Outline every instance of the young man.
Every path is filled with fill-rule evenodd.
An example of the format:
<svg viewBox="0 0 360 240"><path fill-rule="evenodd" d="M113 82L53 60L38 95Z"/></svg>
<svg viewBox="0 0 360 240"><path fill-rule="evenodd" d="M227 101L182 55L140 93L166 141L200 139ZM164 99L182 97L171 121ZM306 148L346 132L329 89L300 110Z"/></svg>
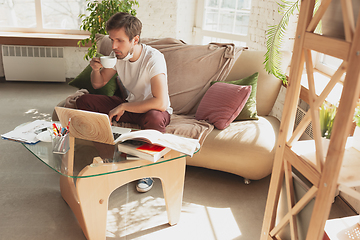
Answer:
<svg viewBox="0 0 360 240"><path fill-rule="evenodd" d="M91 79L92 86L96 89L104 86L112 77L117 72L120 79L128 94L126 101L118 96L114 96L110 97L103 95L86 94L76 100L77 109L100 112L108 114L110 119L120 122L135 123L139 125L144 129L154 129L164 132L166 127L169 123L172 110L168 93L166 62L162 53L155 49L144 44L140 44L140 36L142 25L139 19L127 13L120 12L113 15L106 24L106 29L112 42L112 48L117 58L116 65L112 68L103 68L99 58L93 58L89 64L92 68ZM153 185L153 180L150 178L144 178L139 181L137 185L137 191L144 192L150 190Z"/></svg>

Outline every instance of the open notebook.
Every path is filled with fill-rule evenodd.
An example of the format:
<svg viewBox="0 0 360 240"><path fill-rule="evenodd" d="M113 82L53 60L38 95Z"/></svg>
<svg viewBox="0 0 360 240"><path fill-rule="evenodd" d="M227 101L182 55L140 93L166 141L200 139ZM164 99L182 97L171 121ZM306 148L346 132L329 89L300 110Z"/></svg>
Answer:
<svg viewBox="0 0 360 240"><path fill-rule="evenodd" d="M109 117L105 114L94 112L61 107L54 107L62 126L66 127L70 121L69 131L73 137L82 139L114 145L118 142L118 138L123 134L131 131L132 129L113 126L111 126Z"/></svg>

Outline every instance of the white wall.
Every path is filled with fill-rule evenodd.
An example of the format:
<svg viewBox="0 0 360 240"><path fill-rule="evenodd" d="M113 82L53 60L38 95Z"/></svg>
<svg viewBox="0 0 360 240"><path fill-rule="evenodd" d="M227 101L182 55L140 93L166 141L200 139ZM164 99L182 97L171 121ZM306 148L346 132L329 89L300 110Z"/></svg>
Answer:
<svg viewBox="0 0 360 240"><path fill-rule="evenodd" d="M189 44L195 43L192 41L194 41L193 28L195 24L196 6L197 0L178 0L177 13L177 21L176 38L180 39L184 41Z"/></svg>
<svg viewBox="0 0 360 240"><path fill-rule="evenodd" d="M255 50L266 50L266 31L268 28L270 26L278 24L282 16L278 12L278 0L252 0L252 6L251 13L249 23L249 34L250 42L248 42L248 47ZM295 33L296 29L297 18L297 14L290 19L288 30L284 38L284 41L281 49L291 51L293 47L293 37Z"/></svg>
<svg viewBox="0 0 360 240"><path fill-rule="evenodd" d="M67 78L75 78L89 63L89 61L85 60L84 57L87 51L87 48L83 47L65 47L64 49L65 63L65 67L66 71L65 76Z"/></svg>
<svg viewBox="0 0 360 240"><path fill-rule="evenodd" d="M142 33L142 37L158 38L169 37L176 37L177 7L177 0L138 0L139 4L139 7L137 11L137 17L142 21L143 27Z"/></svg>
<svg viewBox="0 0 360 240"><path fill-rule="evenodd" d="M195 11L196 0L139 0L139 7L137 11L137 17L142 21L143 25L142 37L156 38L171 37L181 39L190 44L193 42L192 29L194 25Z"/></svg>

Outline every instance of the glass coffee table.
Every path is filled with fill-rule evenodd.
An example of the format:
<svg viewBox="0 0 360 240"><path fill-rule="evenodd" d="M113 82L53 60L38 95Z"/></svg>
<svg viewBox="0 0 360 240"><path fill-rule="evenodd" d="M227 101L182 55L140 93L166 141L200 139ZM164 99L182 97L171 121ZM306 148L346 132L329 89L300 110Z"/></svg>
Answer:
<svg viewBox="0 0 360 240"><path fill-rule="evenodd" d="M115 151L115 146L101 144L75 138L70 136L69 139L69 150L64 154L56 154L52 152L52 144L47 142L40 142L34 145L22 144L27 149L42 162L58 173L60 174L60 188L62 197L68 204L74 213L87 239L96 239L94 240L106 239L106 223L109 197L112 192L123 185L136 180L147 177L159 178L162 184L169 224L174 226L179 220L182 202L186 162L185 155L173 150L168 153L161 159L154 163L146 160L126 160L120 152ZM114 152L113 157L105 160L99 157L98 148ZM94 144L98 144L95 149Z"/></svg>

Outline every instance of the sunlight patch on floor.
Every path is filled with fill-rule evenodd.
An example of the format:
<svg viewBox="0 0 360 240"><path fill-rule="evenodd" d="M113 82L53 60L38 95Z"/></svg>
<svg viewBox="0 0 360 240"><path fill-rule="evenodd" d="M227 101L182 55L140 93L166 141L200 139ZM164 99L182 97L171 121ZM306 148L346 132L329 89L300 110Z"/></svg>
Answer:
<svg viewBox="0 0 360 240"><path fill-rule="evenodd" d="M107 228L107 237L118 236L116 237L121 237L141 231L143 231L151 227L160 225L164 224L165 218L167 222L167 218L165 206L165 202L163 198L156 198L149 196L144 198L139 201L138 200L130 202L124 204L119 208L108 209Z"/></svg>
<svg viewBox="0 0 360 240"><path fill-rule="evenodd" d="M234 217L230 208L221 208L205 207L206 209L215 235L217 240L226 239L233 239L237 237L241 236L241 232Z"/></svg>
<svg viewBox="0 0 360 240"><path fill-rule="evenodd" d="M30 115L31 117L32 118L38 120L42 120L51 121L51 115L47 113L42 113L37 110L39 109L31 109L27 110L24 114L25 115Z"/></svg>
<svg viewBox="0 0 360 240"><path fill-rule="evenodd" d="M107 232L107 237L113 239L127 238L132 239L143 239L150 240L154 239L191 240L205 239L210 240L223 240L234 239L242 235L230 208L219 208L209 207L201 205L183 202L181 215L179 223L173 226L169 226L164 198L156 198L149 196L142 199L126 203L119 208L108 209Z"/></svg>

